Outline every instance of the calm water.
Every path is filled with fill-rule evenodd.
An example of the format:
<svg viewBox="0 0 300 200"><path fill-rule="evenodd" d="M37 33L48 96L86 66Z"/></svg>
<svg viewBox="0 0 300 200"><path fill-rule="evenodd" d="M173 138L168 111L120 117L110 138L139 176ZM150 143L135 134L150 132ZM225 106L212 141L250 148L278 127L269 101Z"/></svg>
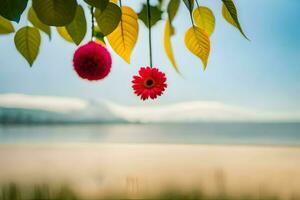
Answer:
<svg viewBox="0 0 300 200"><path fill-rule="evenodd" d="M190 144L257 144L280 145L300 145L300 124L298 123L235 123L203 123L199 124L118 124L96 125L52 125L30 126L0 126L0 143L4 144L27 143L104 143L167 143Z"/></svg>

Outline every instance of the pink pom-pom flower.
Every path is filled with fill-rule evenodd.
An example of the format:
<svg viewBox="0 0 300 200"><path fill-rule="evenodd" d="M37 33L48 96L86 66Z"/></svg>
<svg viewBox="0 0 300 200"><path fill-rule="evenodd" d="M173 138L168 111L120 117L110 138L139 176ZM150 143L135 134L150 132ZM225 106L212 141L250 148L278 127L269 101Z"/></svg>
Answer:
<svg viewBox="0 0 300 200"><path fill-rule="evenodd" d="M107 49L99 44L95 42L91 41L86 44L79 47L74 54L73 61L74 68L77 73L81 78L86 79L92 81L96 80L100 80L106 77L109 73L111 69L112 61L111 56Z"/></svg>

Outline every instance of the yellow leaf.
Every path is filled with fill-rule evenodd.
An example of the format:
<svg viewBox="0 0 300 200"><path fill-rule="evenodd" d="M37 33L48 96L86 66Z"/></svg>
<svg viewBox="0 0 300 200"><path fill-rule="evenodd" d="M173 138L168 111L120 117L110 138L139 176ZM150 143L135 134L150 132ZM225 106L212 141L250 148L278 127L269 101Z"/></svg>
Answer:
<svg viewBox="0 0 300 200"><path fill-rule="evenodd" d="M67 41L73 43L73 41L71 37L67 31L65 27L56 27L57 29L57 31L61 37L65 39Z"/></svg>
<svg viewBox="0 0 300 200"><path fill-rule="evenodd" d="M117 4L118 2L118 0L110 0L110 2Z"/></svg>
<svg viewBox="0 0 300 200"><path fill-rule="evenodd" d="M198 27L194 26L194 27L189 28L185 35L185 44L188 49L195 55L201 59L204 66L204 71L206 68L210 51L210 40L208 34L202 29Z"/></svg>
<svg viewBox="0 0 300 200"><path fill-rule="evenodd" d="M134 10L129 7L125 6L124 5L121 9L122 11L122 15L121 20L117 28L111 33L107 36L108 41L113 50L128 63L130 63L130 57L133 49L137 41L139 27L138 24L138 17Z"/></svg>
<svg viewBox="0 0 300 200"><path fill-rule="evenodd" d="M174 56L171 43L171 37L174 31L174 29L171 24L169 20L166 21L166 22L164 34L164 45L165 51L169 59L175 70L179 73L176 62Z"/></svg>
<svg viewBox="0 0 300 200"><path fill-rule="evenodd" d="M202 7L199 7L193 11L193 16L195 23L198 27L203 29L210 37L214 31L215 25L215 18L213 13L209 8L201 6Z"/></svg>
<svg viewBox="0 0 300 200"><path fill-rule="evenodd" d="M106 48L106 44L102 41L98 39L95 40L96 43L101 45L102 46Z"/></svg>

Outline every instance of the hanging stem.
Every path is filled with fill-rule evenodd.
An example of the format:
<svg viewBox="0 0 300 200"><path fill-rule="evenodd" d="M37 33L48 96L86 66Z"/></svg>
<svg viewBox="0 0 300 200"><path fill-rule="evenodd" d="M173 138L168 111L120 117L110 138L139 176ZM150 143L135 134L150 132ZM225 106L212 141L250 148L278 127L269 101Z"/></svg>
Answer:
<svg viewBox="0 0 300 200"><path fill-rule="evenodd" d="M194 0L196 1L197 8L199 8L199 4L198 0Z"/></svg>
<svg viewBox="0 0 300 200"><path fill-rule="evenodd" d="M192 14L192 12L189 8L189 12L192 25L194 28L194 22ZM191 5L190 6L191 8Z"/></svg>
<svg viewBox="0 0 300 200"><path fill-rule="evenodd" d="M125 50L125 43L123 35L124 35L123 22L123 18L122 20L123 14L121 14L121 18L120 23L121 27L122 39L123 47ZM122 11L122 0L119 0L119 5L121 9L121 13Z"/></svg>
<svg viewBox="0 0 300 200"><path fill-rule="evenodd" d="M200 17L201 15L199 8L200 8L198 0L194 0L196 1L197 8L196 8L199 14Z"/></svg>
<svg viewBox="0 0 300 200"><path fill-rule="evenodd" d="M91 13L91 24L92 22L91 31L91 40L93 40L94 34L94 7L91 7L90 11Z"/></svg>
<svg viewBox="0 0 300 200"><path fill-rule="evenodd" d="M149 38L148 36L149 42L149 50L150 64L151 69L153 65L152 58L152 45L151 40L152 42L151 29L151 15L150 8L150 4L149 0L147 0L147 7L148 23L148 28L149 32L148 30Z"/></svg>

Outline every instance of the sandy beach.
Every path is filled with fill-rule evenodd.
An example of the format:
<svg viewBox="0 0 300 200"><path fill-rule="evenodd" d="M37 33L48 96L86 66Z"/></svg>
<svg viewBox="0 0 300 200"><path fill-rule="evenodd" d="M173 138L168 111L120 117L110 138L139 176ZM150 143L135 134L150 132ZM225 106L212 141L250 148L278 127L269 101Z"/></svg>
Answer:
<svg viewBox="0 0 300 200"><path fill-rule="evenodd" d="M284 198L300 196L300 148L296 147L223 145L182 145L150 144L52 144L20 145L0 145L0 181L2 185L11 182L22 184L48 183L59 184L68 184L74 189L83 195L99 195L110 192L126 194L137 197L141 194L159 192L167 188L180 188L180 190L200 190L208 194L220 193L262 195L277 195Z"/></svg>

